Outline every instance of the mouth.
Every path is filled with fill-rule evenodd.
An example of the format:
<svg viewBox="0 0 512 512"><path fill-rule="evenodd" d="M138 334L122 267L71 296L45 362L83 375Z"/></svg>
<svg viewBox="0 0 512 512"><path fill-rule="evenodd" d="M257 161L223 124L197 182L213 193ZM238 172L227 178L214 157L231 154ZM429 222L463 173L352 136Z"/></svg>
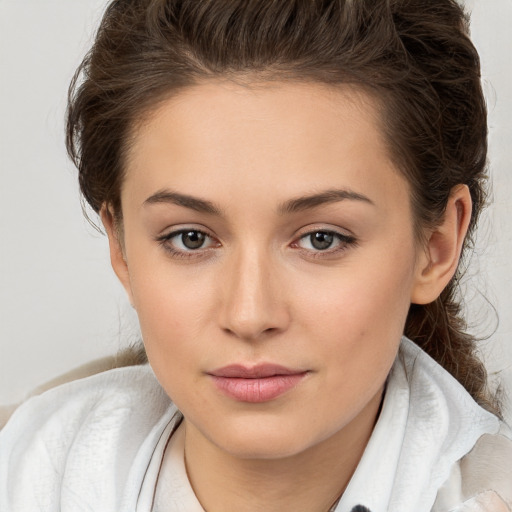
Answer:
<svg viewBox="0 0 512 512"><path fill-rule="evenodd" d="M217 389L226 396L238 401L252 403L260 403L273 400L292 389L304 379L311 372L300 369L292 369L272 364L261 364L251 367L240 365L232 365L221 368L208 373Z"/></svg>

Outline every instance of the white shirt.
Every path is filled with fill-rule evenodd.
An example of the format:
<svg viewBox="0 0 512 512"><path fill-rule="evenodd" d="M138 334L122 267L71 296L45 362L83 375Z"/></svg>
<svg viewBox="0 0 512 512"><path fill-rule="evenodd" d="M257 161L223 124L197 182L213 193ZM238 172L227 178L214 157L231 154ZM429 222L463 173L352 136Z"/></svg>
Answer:
<svg viewBox="0 0 512 512"><path fill-rule="evenodd" d="M96 511L107 512L203 512L186 476L183 452L183 431L176 426L181 416L158 383L148 365L116 369L56 388L23 404L0 433L0 512ZM479 479L465 490L466 475L475 475L474 464L461 463L491 456L512 463L512 442L501 433L498 419L478 406L460 384L412 342L404 338L397 358L388 379L382 410L364 454L345 492L336 508L336 512L349 512L357 505L365 506L372 512L427 512L512 510L512 471L501 467L480 486ZM501 497L494 508L478 505L477 501L496 499L498 486ZM462 457L475 449L479 457ZM500 447L493 452L488 450L489 445ZM495 468L494 460L487 460L488 466Z"/></svg>

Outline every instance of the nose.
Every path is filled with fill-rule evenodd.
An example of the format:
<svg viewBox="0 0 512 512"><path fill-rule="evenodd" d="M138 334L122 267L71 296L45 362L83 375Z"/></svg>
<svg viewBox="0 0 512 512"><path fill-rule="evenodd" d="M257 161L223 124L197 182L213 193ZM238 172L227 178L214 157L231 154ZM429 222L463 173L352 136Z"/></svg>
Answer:
<svg viewBox="0 0 512 512"><path fill-rule="evenodd" d="M241 339L248 340L255 340L282 332L287 329L290 321L289 309L285 298L285 294L279 274L279 269L267 254L259 252L254 248L245 250L241 253L234 254L227 265L225 275L221 277L222 283L222 300L220 314L220 326L224 331Z"/></svg>

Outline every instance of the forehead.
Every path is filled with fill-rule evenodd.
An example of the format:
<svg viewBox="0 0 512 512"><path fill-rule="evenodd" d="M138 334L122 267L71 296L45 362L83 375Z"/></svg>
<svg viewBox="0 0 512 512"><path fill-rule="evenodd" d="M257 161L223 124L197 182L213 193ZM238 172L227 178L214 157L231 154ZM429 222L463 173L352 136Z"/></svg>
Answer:
<svg viewBox="0 0 512 512"><path fill-rule="evenodd" d="M249 131L256 135L258 129L264 129L259 133L285 145L287 133L296 139L299 132L293 133L288 129L293 125L304 134L315 134L313 142L321 139L328 143L340 135L347 137L348 133L340 134L339 125L348 122L352 129L363 128L369 136L377 135L372 143L381 145L379 103L375 96L355 86L348 84L329 85L316 82L276 81L233 81L225 79L205 81L179 90L160 102L136 123L131 133L136 146L140 146L164 124L169 136L173 135L172 128L181 135L196 135L204 145L216 134L220 137L225 135L220 129L236 125L243 130L238 132L241 138Z"/></svg>
<svg viewBox="0 0 512 512"><path fill-rule="evenodd" d="M126 177L122 195L136 196L140 202L159 189L168 187L188 194L207 197L214 194L218 200L244 197L248 200L267 198L271 190L277 202L290 196L337 187L365 190L375 196L391 194L396 187L407 190L406 183L391 161L380 127L379 105L376 100L364 92L348 86L334 88L323 84L278 82L241 84L226 81L203 83L189 88L164 101L135 128L127 160Z"/></svg>

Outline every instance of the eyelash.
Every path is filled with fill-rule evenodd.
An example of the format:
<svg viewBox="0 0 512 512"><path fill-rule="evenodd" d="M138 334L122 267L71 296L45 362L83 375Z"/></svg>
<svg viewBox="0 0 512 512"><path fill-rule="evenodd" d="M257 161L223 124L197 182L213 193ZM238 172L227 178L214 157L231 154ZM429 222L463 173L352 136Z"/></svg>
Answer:
<svg viewBox="0 0 512 512"><path fill-rule="evenodd" d="M292 242L291 246L305 253L311 258L323 258L340 254L351 247L357 246L357 239L353 236L340 233L332 230L324 229L313 229L301 235L296 241ZM197 250L191 249L187 251L180 250L173 247L170 242L174 238L187 233L196 233L211 239L215 238L203 230L197 229L181 229L169 233L159 237L156 240L171 257L178 259L186 259L202 257L210 249L216 247L198 248ZM306 239L317 233L321 233L332 236L338 240L338 246L333 249L317 250L304 249L299 246L299 241Z"/></svg>
<svg viewBox="0 0 512 512"><path fill-rule="evenodd" d="M187 259L200 257L204 255L204 251L211 248L202 249L202 248L195 250L190 249L187 251L176 249L171 245L170 241L174 238L187 233L196 233L204 236L211 239L215 238L203 230L190 228L188 229L182 229L168 233L157 238L157 240L166 252L168 252L173 258L180 259Z"/></svg>
<svg viewBox="0 0 512 512"><path fill-rule="evenodd" d="M357 246L357 241L354 236L345 234L332 230L319 228L311 230L301 235L297 240L291 244L292 247L296 247L303 252L307 254L309 258L326 258L339 255L347 250L351 247ZM300 240L306 240L313 235L320 233L326 235L330 235L337 239L337 246L334 248L328 248L324 250L316 249L318 250L303 249L298 245Z"/></svg>

